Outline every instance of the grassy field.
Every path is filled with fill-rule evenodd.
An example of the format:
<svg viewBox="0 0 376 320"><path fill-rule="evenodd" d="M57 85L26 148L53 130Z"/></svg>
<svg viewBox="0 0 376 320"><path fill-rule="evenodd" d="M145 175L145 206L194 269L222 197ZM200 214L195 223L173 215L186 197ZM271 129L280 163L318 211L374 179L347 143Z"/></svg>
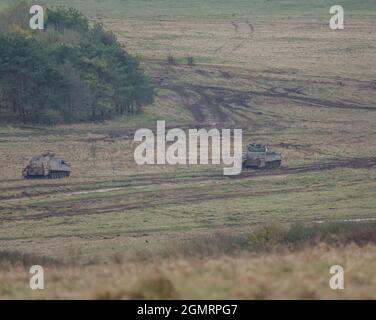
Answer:
<svg viewBox="0 0 376 320"><path fill-rule="evenodd" d="M46 274L46 290L38 294L28 289L27 265L17 265L15 269L4 267L0 272L0 298L349 298L375 298L375 245L317 246L274 252L229 254L221 251L214 257L173 257L175 250L207 235L219 233L247 236L257 227L273 222L284 226L299 222L318 225L334 222L356 223L375 220L376 192L376 79L375 75L376 47L374 43L376 7L375 1L342 1L345 11L345 31L331 31L328 26L330 1L217 1L135 1L51 0L44 3L72 5L82 10L94 21L102 22L117 35L131 53L140 57L141 63L156 85L157 95L155 103L136 116L98 124L78 124L53 127L32 127L4 125L0 126L0 249L56 259L60 264L50 266ZM137 166L133 159L135 129L146 127L154 129L157 120L165 120L168 127L243 128L243 143L259 141L268 143L285 157L282 168L270 171L245 170L238 178L223 177L221 166ZM23 165L30 156L47 151L54 152L72 164L73 173L70 179L26 181L20 178ZM328 289L328 267L333 264L343 264L349 272L347 289L340 293ZM166 63L167 55L175 56L177 65ZM187 65L187 56L193 56L194 66ZM145 256L153 258L144 263Z"/></svg>
<svg viewBox="0 0 376 320"><path fill-rule="evenodd" d="M158 260L147 263L124 263L114 260L103 266L94 265L77 267L62 267L50 266L45 268L46 289L30 292L27 286L29 279L24 267L6 268L0 275L0 294L8 298L59 299L69 298L82 299L277 299L374 299L376 294L375 259L376 250L374 246L359 247L351 246L334 249L326 246L314 247L296 252L270 253L259 255L242 254L238 256L201 259L195 258L181 258ZM341 261L347 270L345 281L345 290L331 290L328 284L330 276L329 267Z"/></svg>
<svg viewBox="0 0 376 320"><path fill-rule="evenodd" d="M40 3L51 5L62 5L73 6L90 16L103 16L121 18L147 18L157 20L164 17L176 17L219 18L240 17L252 15L265 15L272 14L291 15L295 14L310 16L313 14L318 15L326 15L330 6L334 4L328 0L318 0L313 3L308 0L268 0L234 0L230 2L218 0L208 0L204 2L199 0L103 0L45 0ZM370 0L365 0L361 2L350 0L344 0L340 3L352 13L367 13L371 15L376 6L374 2ZM15 1L5 0L3 6L7 3Z"/></svg>
<svg viewBox="0 0 376 320"><path fill-rule="evenodd" d="M84 263L99 255L123 254L127 256L144 251L150 254L162 253L170 242L180 243L217 230L229 230L247 234L257 224L275 222L288 223L300 221L311 222L352 220L374 218L375 197L374 192L376 185L374 171L344 169L327 172L293 175L288 177L280 176L245 178L238 180L196 176L176 175L169 178L165 176L140 177L124 179L111 184L111 189L89 190L102 185L88 184L89 191L69 191L85 186L84 184L62 186L50 183L38 188L33 187L29 190L24 187L21 194L7 200L2 200L0 215L2 222L1 243L3 248L40 254L61 259L70 259L73 251ZM20 193L18 189L12 191Z"/></svg>

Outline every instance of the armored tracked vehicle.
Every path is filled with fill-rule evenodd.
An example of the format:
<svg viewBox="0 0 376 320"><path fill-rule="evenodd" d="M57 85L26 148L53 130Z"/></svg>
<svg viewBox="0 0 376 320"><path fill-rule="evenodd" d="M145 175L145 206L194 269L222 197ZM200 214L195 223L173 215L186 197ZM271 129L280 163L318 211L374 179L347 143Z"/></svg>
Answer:
<svg viewBox="0 0 376 320"><path fill-rule="evenodd" d="M245 153L243 153L243 168L267 168L265 169L273 168L277 168L281 166L282 160L282 155L270 150L268 146L264 144L258 144L254 143L248 145Z"/></svg>
<svg viewBox="0 0 376 320"><path fill-rule="evenodd" d="M41 155L35 156L30 159L27 164L23 170L22 174L24 178L29 179L44 178L55 179L59 178L70 177L71 169L70 165L63 160L50 153L46 153Z"/></svg>

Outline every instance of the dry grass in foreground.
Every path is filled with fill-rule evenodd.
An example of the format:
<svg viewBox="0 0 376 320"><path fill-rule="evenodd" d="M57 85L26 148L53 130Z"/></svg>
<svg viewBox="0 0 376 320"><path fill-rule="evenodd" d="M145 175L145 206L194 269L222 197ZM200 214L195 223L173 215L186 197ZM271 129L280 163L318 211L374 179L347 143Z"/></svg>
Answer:
<svg viewBox="0 0 376 320"><path fill-rule="evenodd" d="M7 268L0 273L0 297L4 299L13 298L42 299L46 298L103 299L269 299L376 299L376 245L334 247L323 244L293 252L289 251L270 252L261 254L245 253L234 256L226 256L206 258L189 257L160 259L146 262L116 263L109 265L84 266L78 267L51 266L45 268L45 290L33 291L28 288L29 276L26 267ZM329 267L335 264L343 265L345 272L345 289L334 291L329 288Z"/></svg>

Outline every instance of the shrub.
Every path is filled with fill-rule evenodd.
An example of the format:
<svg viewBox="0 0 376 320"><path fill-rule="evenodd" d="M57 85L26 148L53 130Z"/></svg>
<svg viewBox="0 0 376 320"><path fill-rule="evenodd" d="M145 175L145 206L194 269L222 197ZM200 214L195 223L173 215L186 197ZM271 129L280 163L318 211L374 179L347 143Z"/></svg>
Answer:
<svg viewBox="0 0 376 320"><path fill-rule="evenodd" d="M44 266L53 265L53 266L62 264L61 262L55 259L49 257L33 255L33 254L22 253L15 251L2 250L0 253L0 267L13 266L19 266L29 268L34 265L40 265Z"/></svg>
<svg viewBox="0 0 376 320"><path fill-rule="evenodd" d="M151 276L148 278L140 280L136 287L131 291L129 295L131 299L159 299L157 300L166 299L177 299L177 293L173 284L171 280L163 274L159 272L155 273L157 274Z"/></svg>
<svg viewBox="0 0 376 320"><path fill-rule="evenodd" d="M250 249L259 250L268 250L276 246L281 244L284 238L285 229L281 226L274 224L270 224L272 225L267 225L256 228L251 234L249 239L249 243Z"/></svg>
<svg viewBox="0 0 376 320"><path fill-rule="evenodd" d="M339 246L354 243L358 245L363 245L376 243L376 223L350 222L328 222L323 224L309 224L295 223L290 226L278 224L268 224L259 226L250 231L250 233L222 232L216 232L205 235L199 236L193 239L171 246L167 254L171 256L193 256L200 257L230 255L236 254L242 251L255 252L269 251L276 248L296 250L308 246L312 246L322 243Z"/></svg>
<svg viewBox="0 0 376 320"><path fill-rule="evenodd" d="M355 243L359 245L363 245L369 243L376 243L376 223L350 222L332 222L328 223L311 225L297 224L292 225L287 231L284 236L284 242L290 246L299 246L309 244L316 244L322 242L334 245L344 245L352 243Z"/></svg>

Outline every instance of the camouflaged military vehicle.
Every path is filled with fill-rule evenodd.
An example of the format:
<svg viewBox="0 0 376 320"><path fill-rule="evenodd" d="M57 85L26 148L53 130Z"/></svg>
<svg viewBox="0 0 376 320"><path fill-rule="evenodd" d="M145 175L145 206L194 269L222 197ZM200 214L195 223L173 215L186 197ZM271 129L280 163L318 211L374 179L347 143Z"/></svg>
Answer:
<svg viewBox="0 0 376 320"><path fill-rule="evenodd" d="M243 153L243 167L246 168L276 168L280 167L282 161L282 157L280 153L272 152L267 145L263 144L257 144L253 143L248 145L245 153Z"/></svg>
<svg viewBox="0 0 376 320"><path fill-rule="evenodd" d="M28 179L41 178L47 178L54 179L68 177L70 176L71 170L70 165L63 160L56 157L55 155L50 153L44 154L32 157L28 162L22 173L24 178Z"/></svg>

